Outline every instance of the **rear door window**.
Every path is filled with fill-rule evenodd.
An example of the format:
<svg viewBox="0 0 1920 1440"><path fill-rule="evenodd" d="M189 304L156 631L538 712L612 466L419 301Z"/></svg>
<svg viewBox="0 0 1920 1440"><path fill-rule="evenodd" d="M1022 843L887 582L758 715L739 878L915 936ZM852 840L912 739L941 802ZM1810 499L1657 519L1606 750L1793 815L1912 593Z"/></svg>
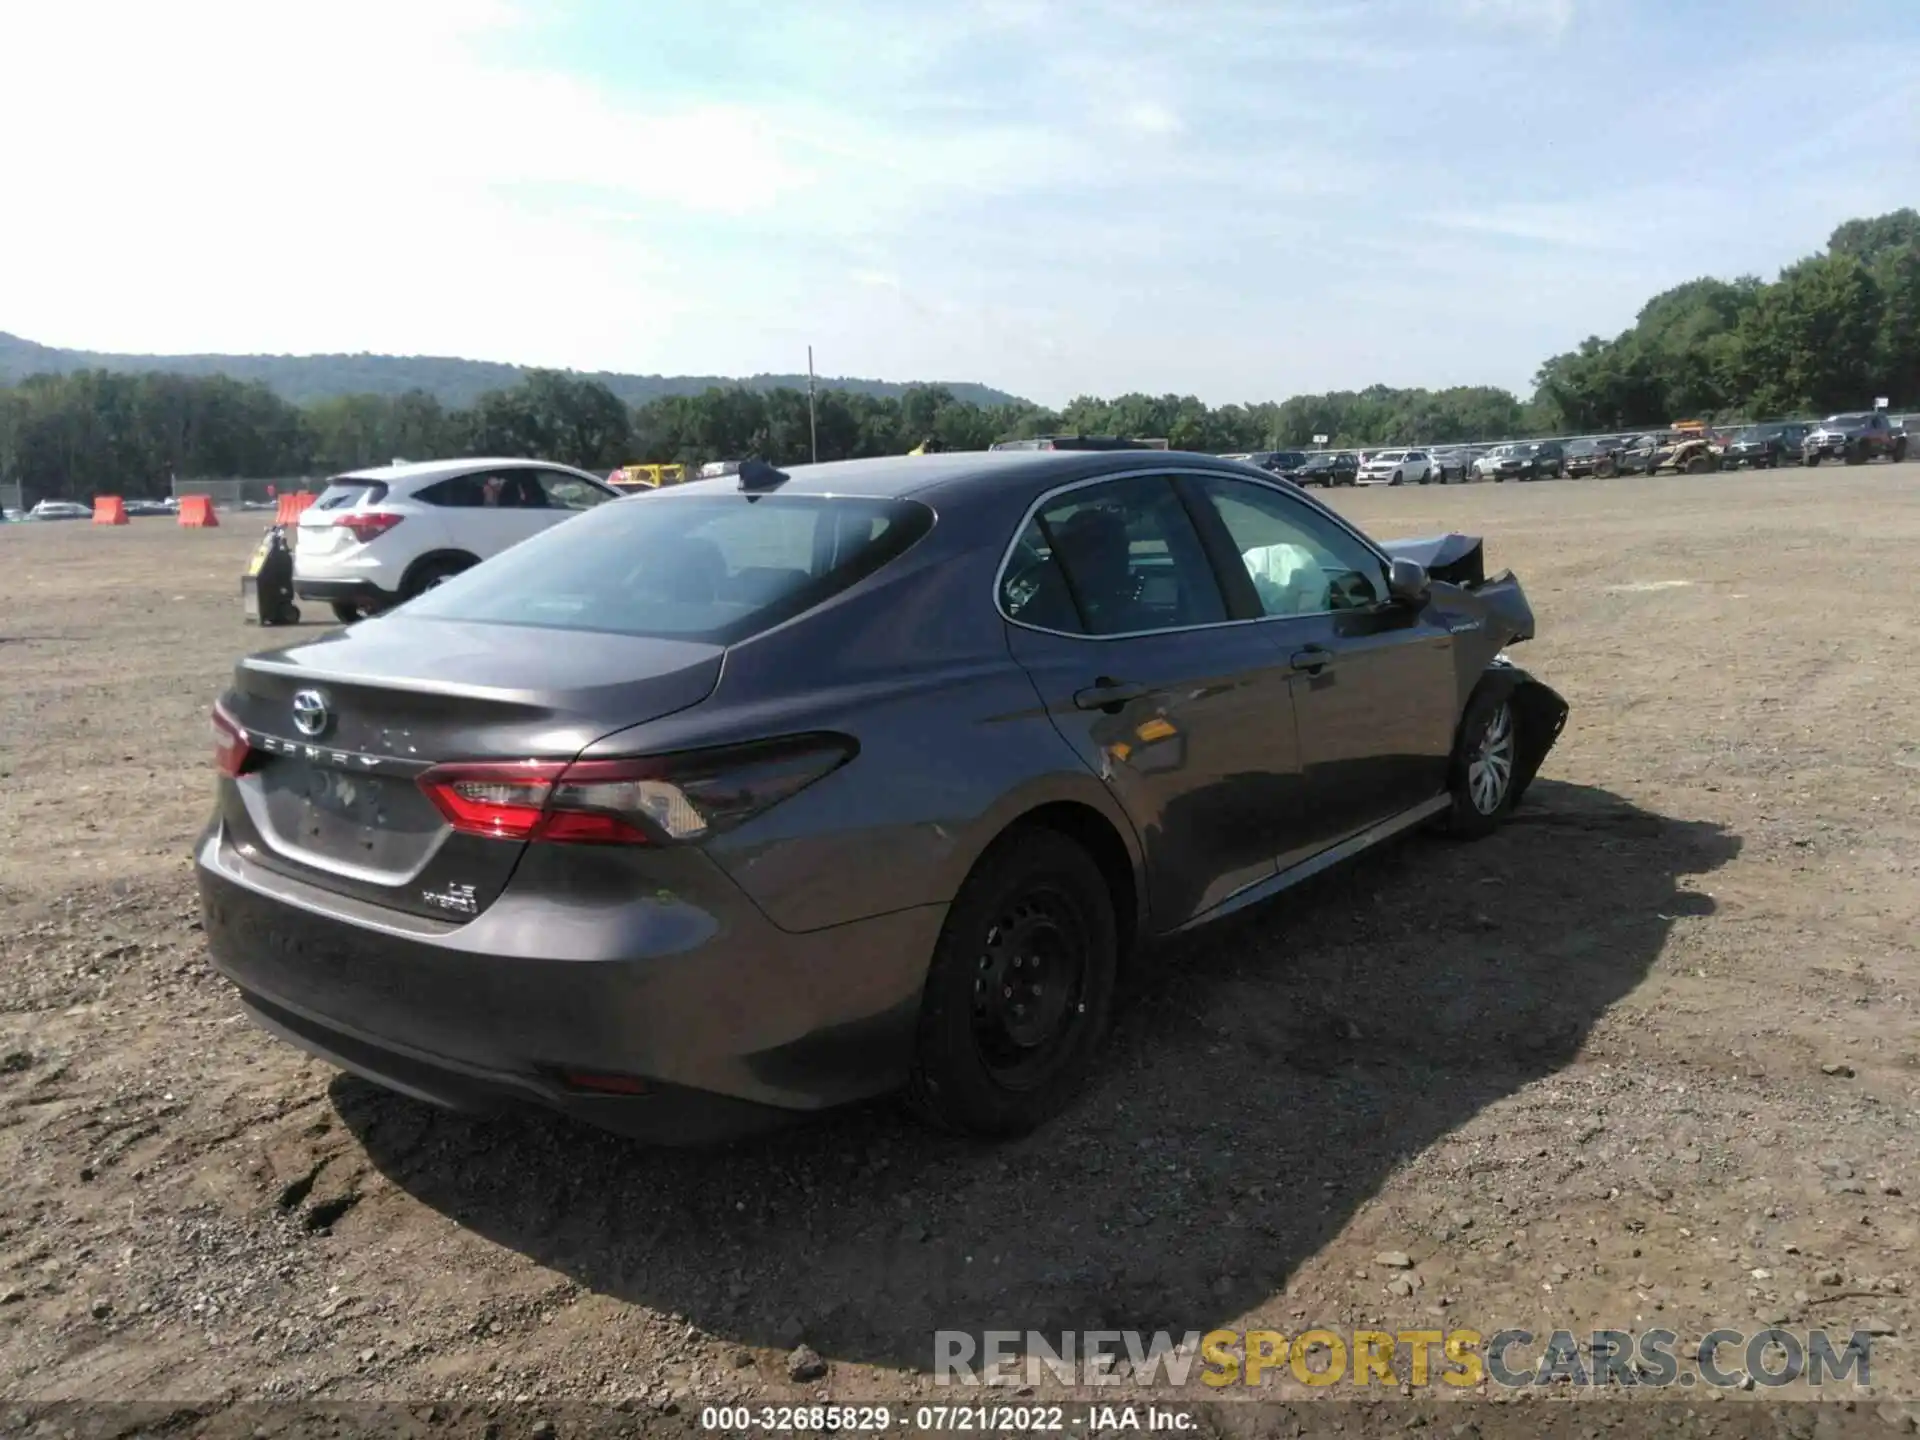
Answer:
<svg viewBox="0 0 1920 1440"><path fill-rule="evenodd" d="M1218 623L1227 619L1225 603L1198 536L1169 478L1143 475L1067 491L1045 504L1026 525L1002 574L999 594L1003 613L1019 622L1071 634L1124 635Z"/></svg>
<svg viewBox="0 0 1920 1440"><path fill-rule="evenodd" d="M419 501L441 508L482 508L488 504L488 476L482 472L450 477L421 488L414 497Z"/></svg>
<svg viewBox="0 0 1920 1440"><path fill-rule="evenodd" d="M557 471L534 471L534 475L550 506L574 511L590 509L615 497L609 490L582 478Z"/></svg>

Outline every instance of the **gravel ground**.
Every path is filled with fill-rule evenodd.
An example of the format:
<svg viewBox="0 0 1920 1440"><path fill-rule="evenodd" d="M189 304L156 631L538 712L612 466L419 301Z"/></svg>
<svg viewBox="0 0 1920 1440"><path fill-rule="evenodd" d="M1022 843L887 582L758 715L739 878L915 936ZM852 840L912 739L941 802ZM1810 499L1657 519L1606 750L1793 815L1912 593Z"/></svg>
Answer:
<svg viewBox="0 0 1920 1440"><path fill-rule="evenodd" d="M60 1399L603 1401L685 1416L707 1402L930 1397L934 1329L1451 1328L1757 1330L1768 1324L1874 1328L1873 1406L1920 1397L1916 1358L1920 838L1920 464L1843 470L1336 493L1336 504L1382 536L1471 529L1524 578L1541 622L1522 658L1570 698L1574 717L1523 812L1481 845L1412 838L1164 953L1126 1009L1093 1089L1069 1116L1024 1142L989 1148L928 1136L879 1105L718 1153L654 1152L555 1120L479 1120L441 1113L343 1077L255 1030L205 963L186 851L208 805L206 710L234 657L266 638L241 623L236 581L260 527L248 516L203 533L160 522L0 527L0 1397ZM824 1373L789 1378L803 1344Z"/></svg>

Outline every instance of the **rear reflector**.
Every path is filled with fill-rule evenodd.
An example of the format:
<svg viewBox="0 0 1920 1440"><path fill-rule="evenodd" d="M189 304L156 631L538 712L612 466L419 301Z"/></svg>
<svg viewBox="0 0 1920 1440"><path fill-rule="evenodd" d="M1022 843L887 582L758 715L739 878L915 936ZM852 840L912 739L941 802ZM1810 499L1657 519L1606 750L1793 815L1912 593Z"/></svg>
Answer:
<svg viewBox="0 0 1920 1440"><path fill-rule="evenodd" d="M349 531L359 544L369 543L397 525L404 519L403 515L390 512L367 511L349 513L339 517L333 524Z"/></svg>
<svg viewBox="0 0 1920 1440"><path fill-rule="evenodd" d="M844 736L815 734L674 755L574 762L457 763L433 767L418 778L419 786L456 831L492 838L590 844L643 844L693 841L739 824L836 770L856 753L855 743Z"/></svg>
<svg viewBox="0 0 1920 1440"><path fill-rule="evenodd" d="M216 702L210 715L215 767L220 773L230 778L237 778L251 768L253 754L248 733L226 711L222 705Z"/></svg>
<svg viewBox="0 0 1920 1440"><path fill-rule="evenodd" d="M633 1096L649 1093L647 1081L632 1076L563 1070L558 1075L560 1082L569 1089L600 1094Z"/></svg>

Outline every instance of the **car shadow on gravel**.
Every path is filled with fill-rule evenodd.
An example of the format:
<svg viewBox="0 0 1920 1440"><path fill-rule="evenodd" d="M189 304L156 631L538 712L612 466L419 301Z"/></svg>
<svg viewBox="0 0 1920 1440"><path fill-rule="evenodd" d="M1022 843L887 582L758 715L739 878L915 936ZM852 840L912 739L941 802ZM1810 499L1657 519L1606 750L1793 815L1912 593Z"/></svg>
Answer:
<svg viewBox="0 0 1920 1440"><path fill-rule="evenodd" d="M993 1147L927 1134L883 1104L836 1114L752 1143L706 1152L652 1150L559 1120L478 1119L445 1114L343 1076L332 1101L377 1168L414 1197L486 1237L605 1294L682 1317L723 1340L784 1349L804 1339L828 1359L927 1368L935 1330L1205 1329L1261 1309L1401 1166L1490 1106L1569 1064L1602 1014L1648 974L1676 917L1711 914L1714 902L1688 885L1736 856L1740 840L1715 824L1661 817L1603 790L1541 780L1506 830L1475 845L1416 835L1157 954L1135 985L1093 1086L1071 1112L1029 1139Z"/></svg>

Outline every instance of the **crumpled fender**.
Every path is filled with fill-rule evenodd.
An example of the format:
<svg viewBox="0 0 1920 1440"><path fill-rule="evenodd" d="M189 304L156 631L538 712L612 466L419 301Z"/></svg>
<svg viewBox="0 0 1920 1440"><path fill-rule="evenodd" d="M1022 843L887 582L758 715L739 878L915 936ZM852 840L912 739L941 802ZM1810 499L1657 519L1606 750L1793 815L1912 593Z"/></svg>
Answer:
<svg viewBox="0 0 1920 1440"><path fill-rule="evenodd" d="M1382 547L1390 557L1410 559L1423 566L1431 579L1475 590L1486 581L1483 537L1451 532L1439 536L1383 542Z"/></svg>
<svg viewBox="0 0 1920 1440"><path fill-rule="evenodd" d="M1492 692L1507 700L1513 709L1518 722L1519 744L1515 759L1514 787L1516 805L1563 731L1570 712L1569 704L1559 693L1501 655L1486 667L1475 694Z"/></svg>

